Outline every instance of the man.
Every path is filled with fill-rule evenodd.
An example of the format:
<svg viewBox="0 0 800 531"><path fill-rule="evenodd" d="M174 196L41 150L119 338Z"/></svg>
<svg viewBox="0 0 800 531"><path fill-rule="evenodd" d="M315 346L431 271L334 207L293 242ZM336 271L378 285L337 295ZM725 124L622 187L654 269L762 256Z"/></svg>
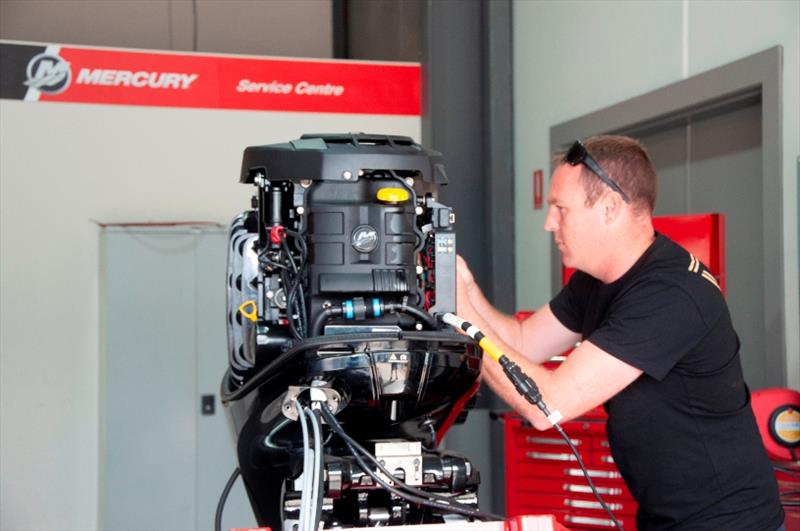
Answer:
<svg viewBox="0 0 800 531"><path fill-rule="evenodd" d="M639 505L636 524L640 530L663 529L774 531L782 527L783 513L778 497L777 486L755 425L738 353L739 345L725 302L713 276L688 252L653 229L652 218L657 186L655 170L643 146L635 140L618 136L602 136L575 143L557 162L549 192L545 230L552 232L565 265L578 270L555 298L521 323L495 309L484 297L463 260L458 263L458 315L478 326L538 384L549 410L558 410L567 421L602 403L608 413L607 432L614 460ZM495 392L540 430L551 426L541 412L518 395L497 364L485 358L483 378ZM581 342L557 369L550 372L539 364Z"/></svg>

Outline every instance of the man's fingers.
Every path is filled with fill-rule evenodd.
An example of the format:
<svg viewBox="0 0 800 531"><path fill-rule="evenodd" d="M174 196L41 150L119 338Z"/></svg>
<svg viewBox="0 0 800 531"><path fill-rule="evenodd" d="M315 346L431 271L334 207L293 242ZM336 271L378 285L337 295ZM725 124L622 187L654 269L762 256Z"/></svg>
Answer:
<svg viewBox="0 0 800 531"><path fill-rule="evenodd" d="M457 273L461 280L467 283L474 281L473 276L465 260L458 254L456 258Z"/></svg>

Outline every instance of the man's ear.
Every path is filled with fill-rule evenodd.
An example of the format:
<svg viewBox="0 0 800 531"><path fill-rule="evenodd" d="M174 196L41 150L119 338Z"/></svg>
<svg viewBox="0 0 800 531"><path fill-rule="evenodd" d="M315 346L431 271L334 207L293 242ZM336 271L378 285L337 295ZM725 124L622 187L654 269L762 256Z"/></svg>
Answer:
<svg viewBox="0 0 800 531"><path fill-rule="evenodd" d="M603 215L606 224L609 225L615 222L620 217L624 202L621 196L616 192L609 190L602 198Z"/></svg>

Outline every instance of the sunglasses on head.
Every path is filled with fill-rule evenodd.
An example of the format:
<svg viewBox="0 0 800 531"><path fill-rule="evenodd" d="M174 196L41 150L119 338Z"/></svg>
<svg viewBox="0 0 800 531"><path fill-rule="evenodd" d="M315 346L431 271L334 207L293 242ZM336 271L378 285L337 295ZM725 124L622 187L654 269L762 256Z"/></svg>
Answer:
<svg viewBox="0 0 800 531"><path fill-rule="evenodd" d="M602 180L606 184L612 189L621 195L626 203L630 203L630 199L614 180L611 179L592 156L588 152L583 144L577 139L566 153L563 160L573 166L583 163L586 166Z"/></svg>

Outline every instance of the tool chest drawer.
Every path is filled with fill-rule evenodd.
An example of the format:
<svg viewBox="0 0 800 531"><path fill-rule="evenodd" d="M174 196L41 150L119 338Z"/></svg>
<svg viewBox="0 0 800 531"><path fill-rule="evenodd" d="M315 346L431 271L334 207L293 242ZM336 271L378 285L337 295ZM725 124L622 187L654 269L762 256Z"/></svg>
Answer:
<svg viewBox="0 0 800 531"><path fill-rule="evenodd" d="M578 529L613 529L613 523L592 492L574 455L567 444L557 433L550 431L538 431L516 414L509 414L505 416L506 498L508 516L546 512L554 515L567 527ZM637 506L613 461L605 432L605 413L601 410L594 410L582 417L562 424L564 430L580 453L589 475L606 503L626 529L635 529L635 517Z"/></svg>
<svg viewBox="0 0 800 531"><path fill-rule="evenodd" d="M515 443L519 448L527 448L547 452L560 452L564 451L571 453L565 440L556 433L543 432L531 433L521 431L514 433ZM573 444L580 449L590 449L592 444L592 438L589 436L571 436L570 439Z"/></svg>
<svg viewBox="0 0 800 531"><path fill-rule="evenodd" d="M520 492L524 492L544 494L551 494L560 492L577 494L587 494L594 499L591 489L583 477L565 478L543 478L539 477L529 478L524 477L519 479L518 483ZM606 501L616 499L629 500L633 499L624 484L616 481L602 481L593 479L596 488Z"/></svg>

